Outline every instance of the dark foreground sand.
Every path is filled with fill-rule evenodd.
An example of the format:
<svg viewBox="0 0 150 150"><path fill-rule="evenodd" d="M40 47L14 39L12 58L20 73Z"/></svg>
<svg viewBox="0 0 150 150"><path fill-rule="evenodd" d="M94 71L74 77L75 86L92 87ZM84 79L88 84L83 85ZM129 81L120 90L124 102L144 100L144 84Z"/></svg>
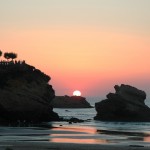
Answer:
<svg viewBox="0 0 150 150"><path fill-rule="evenodd" d="M146 146L130 145L110 145L92 144L81 144L63 143L57 143L37 142L5 142L0 142L0 150L150 150L150 147Z"/></svg>

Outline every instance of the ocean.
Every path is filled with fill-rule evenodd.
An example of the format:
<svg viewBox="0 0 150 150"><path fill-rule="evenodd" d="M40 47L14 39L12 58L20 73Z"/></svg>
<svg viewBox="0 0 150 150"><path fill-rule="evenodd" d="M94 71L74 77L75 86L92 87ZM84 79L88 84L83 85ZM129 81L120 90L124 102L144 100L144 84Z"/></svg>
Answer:
<svg viewBox="0 0 150 150"><path fill-rule="evenodd" d="M92 119L96 114L95 108L77 109L66 109L54 109L54 111L58 113L60 117L68 118L75 117L80 119L87 120L87 121L80 123L74 123L70 124L67 122L53 122L43 123L36 125L25 125L11 126L13 125L7 126L0 126L0 142L42 142L65 143L96 144L123 145L150 146L150 123L146 122L112 122L96 121ZM100 98L86 98L94 107L95 102L100 101ZM148 100L146 105L150 106Z"/></svg>

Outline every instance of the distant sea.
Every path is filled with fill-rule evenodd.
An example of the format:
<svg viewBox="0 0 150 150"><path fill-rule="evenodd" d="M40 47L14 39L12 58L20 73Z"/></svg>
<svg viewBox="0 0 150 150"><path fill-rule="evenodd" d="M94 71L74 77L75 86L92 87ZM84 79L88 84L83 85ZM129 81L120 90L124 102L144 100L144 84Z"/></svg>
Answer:
<svg viewBox="0 0 150 150"><path fill-rule="evenodd" d="M120 145L118 144L125 145L150 146L150 123L144 122L109 122L97 121L93 120L93 118L96 114L95 108L77 109L70 109L66 108L68 109L54 109L54 111L58 113L61 117L68 118L75 117L80 119L87 120L87 121L80 123L74 123L70 124L67 122L51 122L39 124L35 126L36 125L19 125L14 127L13 128L11 124L9 127L3 126L0 127L0 141L3 142L10 142L8 141L15 142L19 141L30 142L28 141L37 142L43 142L66 143L71 143L94 144L105 144ZM87 99L93 107L96 101L97 102L101 100L103 100L98 97L88 97ZM149 107L150 102L146 101Z"/></svg>

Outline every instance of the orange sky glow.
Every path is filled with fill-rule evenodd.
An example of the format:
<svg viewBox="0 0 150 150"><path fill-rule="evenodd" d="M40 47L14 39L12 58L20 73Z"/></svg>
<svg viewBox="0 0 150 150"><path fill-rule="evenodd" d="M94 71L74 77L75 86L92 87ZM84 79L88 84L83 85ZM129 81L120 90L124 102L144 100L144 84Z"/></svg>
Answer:
<svg viewBox="0 0 150 150"><path fill-rule="evenodd" d="M56 4L58 3L52 5L59 6L64 13L66 8L70 7L74 9L74 12L70 9L66 11L70 12L73 16L71 17L66 13L62 15L60 20L60 14L51 14L51 16L43 21L44 14L48 13L48 6L44 5L46 12L43 13L43 19L41 16L37 17L42 11L41 11L39 6L29 10L31 15L33 10L35 16L26 16L23 11L21 17L16 18L16 13L13 9L11 16L3 10L0 13L3 17L0 32L0 49L5 52L10 51L18 53L18 59L23 60L41 70L51 76L52 80L50 81L57 95L72 95L73 90L79 90L82 92L82 96L102 96L113 90L113 85L123 83L132 85L147 91L148 93L150 90L150 62L149 58L150 54L150 33L147 29L148 23L150 26L150 20L146 20L150 13L146 6L147 14L145 21L142 15L140 19L140 15L142 11L145 14L145 9L139 9L141 5L137 5L137 12L135 13L133 8L133 20L129 16L129 20L124 16L124 22L116 17L114 20L106 14L105 15L99 14L102 19L102 25L94 21L99 18L96 11L93 8L100 4L100 1L94 1L95 5L86 7L86 9L81 4L81 8L85 10L87 14L79 15L79 12L75 13L75 10L70 1L65 0L67 6ZM95 14L95 20L93 21L93 17L89 17L89 18L93 24L86 22L88 18L82 22L82 17L85 19L85 16L89 14ZM124 11L119 8L118 12L113 14L115 16L119 16L119 11L124 14L130 10L128 7ZM111 6L108 10L116 11L115 6ZM3 2L6 8L12 6ZM143 3L143 8L149 2L145 0L145 5ZM46 20L54 20L51 24ZM76 22L66 22L70 19ZM36 22L39 18L39 24ZM48 5L48 1L44 0ZM18 11L22 11L18 7ZM129 22L129 26L125 24ZM14 0L17 2L22 3L16 0ZM80 5L80 2L76 3ZM107 2L105 7L107 8ZM49 8L52 8L51 4ZM104 9L99 11L105 11ZM103 0L101 2L105 3ZM118 0L115 1L119 3ZM129 1L127 0L127 5ZM125 6L120 6L124 8ZM138 10L140 11L138 15ZM24 5L28 6L29 4ZM55 7L53 7L54 11Z"/></svg>

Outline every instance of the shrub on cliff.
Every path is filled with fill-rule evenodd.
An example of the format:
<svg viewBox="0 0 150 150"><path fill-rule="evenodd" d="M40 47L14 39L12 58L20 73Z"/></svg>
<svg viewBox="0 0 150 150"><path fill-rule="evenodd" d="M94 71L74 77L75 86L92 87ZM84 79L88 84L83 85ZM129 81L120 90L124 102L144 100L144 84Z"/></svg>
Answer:
<svg viewBox="0 0 150 150"><path fill-rule="evenodd" d="M0 58L2 55L2 51L0 49Z"/></svg>
<svg viewBox="0 0 150 150"><path fill-rule="evenodd" d="M4 52L4 58L8 59L6 60L12 59L12 60L16 58L17 58L17 54L12 52L8 53L7 51L5 54Z"/></svg>

